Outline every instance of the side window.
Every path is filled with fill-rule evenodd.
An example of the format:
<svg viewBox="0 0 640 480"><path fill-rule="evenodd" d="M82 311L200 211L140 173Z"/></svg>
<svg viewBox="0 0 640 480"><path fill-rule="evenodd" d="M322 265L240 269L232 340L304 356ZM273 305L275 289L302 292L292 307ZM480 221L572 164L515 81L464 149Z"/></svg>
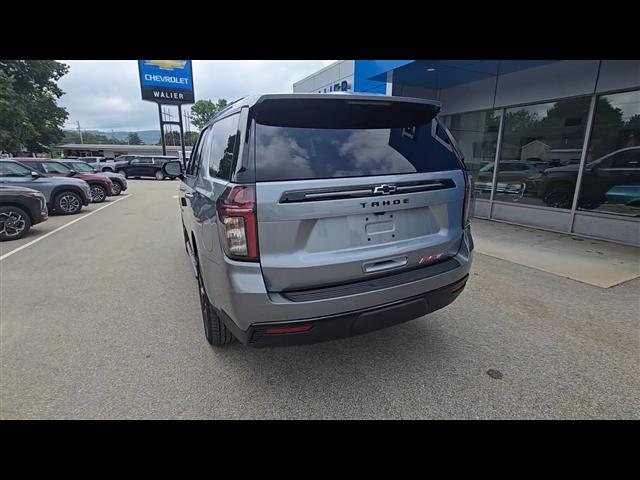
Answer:
<svg viewBox="0 0 640 480"><path fill-rule="evenodd" d="M640 165L640 149L635 149L622 152L615 156L610 166L611 168L632 169L637 169Z"/></svg>
<svg viewBox="0 0 640 480"><path fill-rule="evenodd" d="M209 176L216 177L229 180L233 163L237 148L238 129L240 114L234 114L215 123L212 127L212 140L208 157L209 161Z"/></svg>
<svg viewBox="0 0 640 480"><path fill-rule="evenodd" d="M190 156L187 163L186 172L187 175L193 175L193 173L202 149L203 140L205 136L207 130L203 130L200 134L193 148Z"/></svg>
<svg viewBox="0 0 640 480"><path fill-rule="evenodd" d="M189 174L194 176L198 174L198 173L203 156L203 153L206 148L210 135L210 128L208 128L201 133L195 153L192 155Z"/></svg>

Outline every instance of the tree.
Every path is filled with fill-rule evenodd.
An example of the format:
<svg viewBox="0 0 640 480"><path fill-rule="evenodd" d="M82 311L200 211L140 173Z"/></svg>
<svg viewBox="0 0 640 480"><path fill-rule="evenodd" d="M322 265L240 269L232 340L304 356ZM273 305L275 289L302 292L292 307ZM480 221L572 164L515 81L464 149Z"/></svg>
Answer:
<svg viewBox="0 0 640 480"><path fill-rule="evenodd" d="M126 144L126 141L124 142L115 138L108 137L104 134L82 130L82 139L83 143L92 144ZM65 130L64 133L63 143L74 143L78 144L81 143L80 138L80 133L76 130Z"/></svg>
<svg viewBox="0 0 640 480"><path fill-rule="evenodd" d="M199 134L200 133L191 131L185 133L185 145L190 146L194 146L196 141L197 141Z"/></svg>
<svg viewBox="0 0 640 480"><path fill-rule="evenodd" d="M17 154L24 149L38 153L48 151L48 146L59 142L64 136L62 128L68 116L67 110L56 105L57 100L65 93L57 86L57 81L68 72L69 66L50 60L0 60L0 150Z"/></svg>
<svg viewBox="0 0 640 480"><path fill-rule="evenodd" d="M179 145L181 144L180 139L180 133L176 131L168 131L170 132L165 132L164 136L165 140L165 145L173 145L171 146ZM161 144L160 140L157 144Z"/></svg>
<svg viewBox="0 0 640 480"><path fill-rule="evenodd" d="M216 102L206 99L201 99L196 102L191 109L191 113L190 118L196 128L201 129L205 126L216 113L226 107L228 103L226 99L220 99Z"/></svg>
<svg viewBox="0 0 640 480"><path fill-rule="evenodd" d="M132 132L128 134L127 138L128 144L133 145L139 145L143 144L142 140L140 138L137 133L138 132Z"/></svg>
<svg viewBox="0 0 640 480"><path fill-rule="evenodd" d="M165 132L165 145L174 145L178 146L181 145L179 132L175 131ZM185 146L193 146L198 137L199 133L197 132L184 132L185 138ZM159 140L158 145L162 144Z"/></svg>

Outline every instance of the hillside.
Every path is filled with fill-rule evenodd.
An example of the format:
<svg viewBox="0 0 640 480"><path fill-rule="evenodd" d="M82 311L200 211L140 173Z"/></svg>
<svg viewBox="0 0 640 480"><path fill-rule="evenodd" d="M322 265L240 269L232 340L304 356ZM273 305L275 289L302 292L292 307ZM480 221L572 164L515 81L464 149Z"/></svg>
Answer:
<svg viewBox="0 0 640 480"><path fill-rule="evenodd" d="M107 141L113 137L118 140L126 142L127 136L133 132L125 131L115 131L112 133L111 131L93 130L82 130L83 136L91 137L96 135L100 135L106 137ZM157 144L160 140L160 130L145 130L141 131L136 131L136 132L144 144L153 145ZM68 129L64 131L75 137L77 136L77 130Z"/></svg>

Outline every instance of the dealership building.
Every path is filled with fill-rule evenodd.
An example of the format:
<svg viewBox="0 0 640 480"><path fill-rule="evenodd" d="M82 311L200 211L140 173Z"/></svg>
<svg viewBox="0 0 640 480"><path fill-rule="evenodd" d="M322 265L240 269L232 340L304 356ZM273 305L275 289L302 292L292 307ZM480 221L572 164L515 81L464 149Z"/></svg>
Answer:
<svg viewBox="0 0 640 480"><path fill-rule="evenodd" d="M456 138L475 183L475 217L490 219L640 246L640 60L346 60L334 63L295 83L294 92L318 93L340 91L363 92L434 99L442 103L440 117Z"/></svg>
<svg viewBox="0 0 640 480"><path fill-rule="evenodd" d="M75 157L96 156L110 158L114 158L123 155L158 156L163 155L162 146L156 145L99 144L79 144L69 143L50 147L51 151L61 153L63 157ZM181 146L166 145L166 155L182 158ZM192 147L188 146L186 149L187 158Z"/></svg>

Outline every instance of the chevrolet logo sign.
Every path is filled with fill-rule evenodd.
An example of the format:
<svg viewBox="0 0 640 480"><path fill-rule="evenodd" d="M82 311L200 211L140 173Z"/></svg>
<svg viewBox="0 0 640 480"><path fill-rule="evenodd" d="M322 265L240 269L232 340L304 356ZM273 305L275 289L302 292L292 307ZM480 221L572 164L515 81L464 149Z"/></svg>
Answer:
<svg viewBox="0 0 640 480"><path fill-rule="evenodd" d="M185 67L186 61L184 60L146 60L145 63L147 65L156 66L163 70L167 70L182 69Z"/></svg>

